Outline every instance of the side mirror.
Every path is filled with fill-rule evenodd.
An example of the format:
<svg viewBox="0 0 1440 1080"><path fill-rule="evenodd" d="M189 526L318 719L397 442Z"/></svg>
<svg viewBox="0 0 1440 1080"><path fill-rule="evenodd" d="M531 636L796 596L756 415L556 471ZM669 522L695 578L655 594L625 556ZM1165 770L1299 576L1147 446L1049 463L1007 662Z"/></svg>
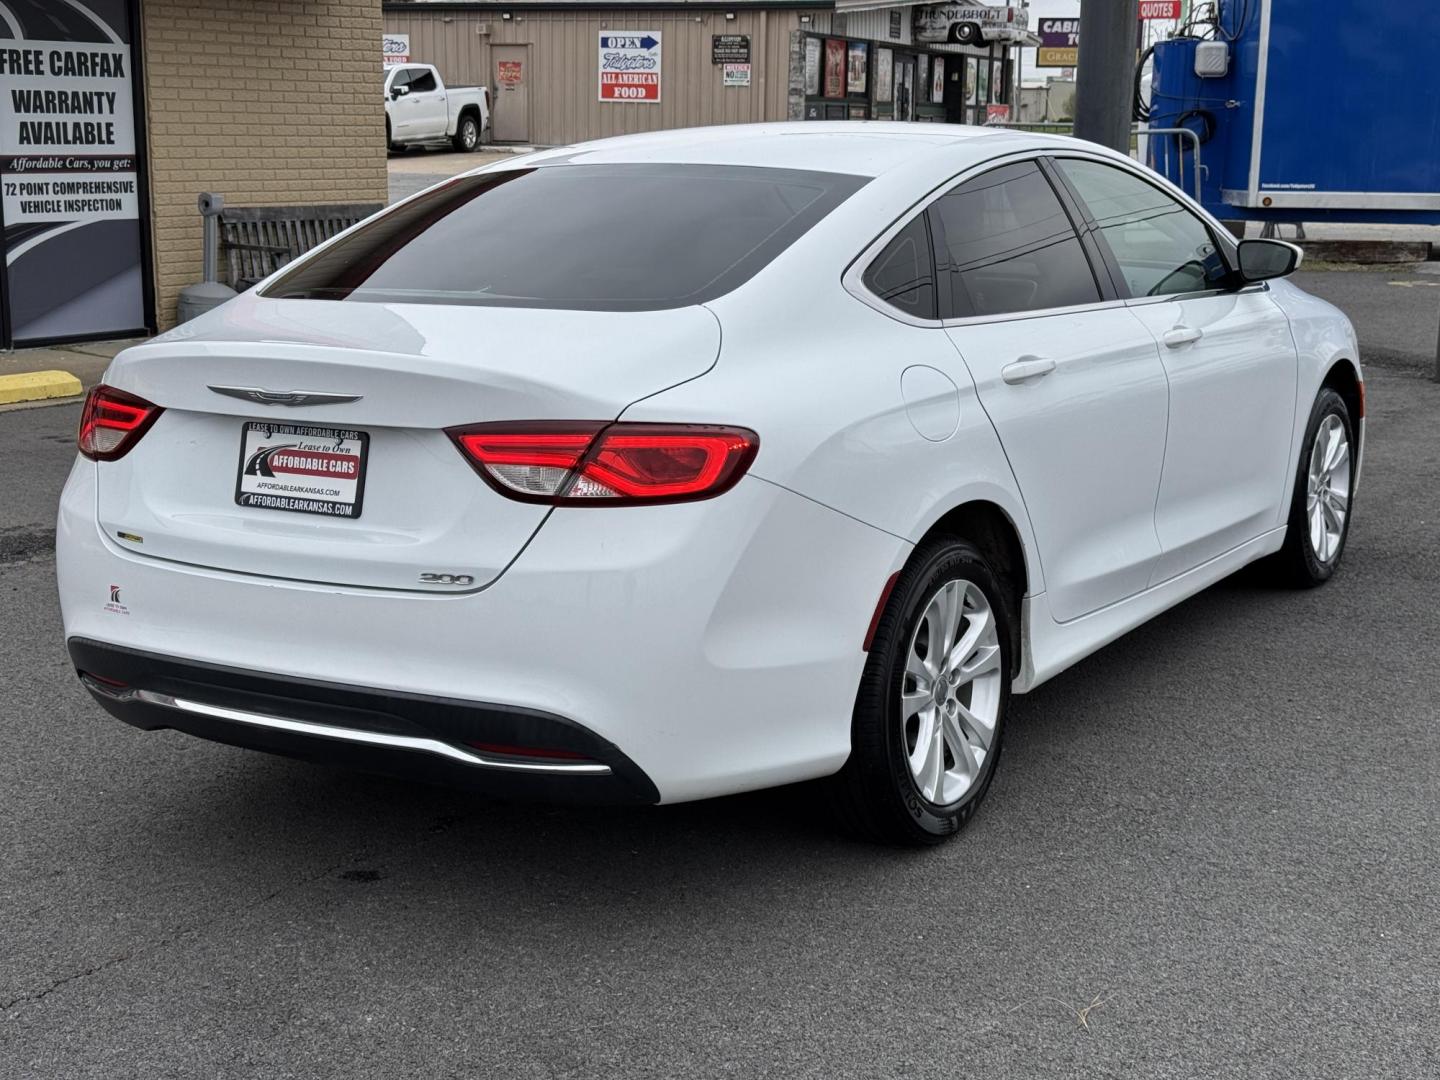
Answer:
<svg viewBox="0 0 1440 1080"><path fill-rule="evenodd" d="M1266 239L1241 240L1238 246L1239 272L1242 279L1246 284L1254 283L1288 276L1300 266L1303 259L1303 251L1298 246L1282 241Z"/></svg>
<svg viewBox="0 0 1440 1080"><path fill-rule="evenodd" d="M409 93L409 87L405 85L401 85L392 88L390 97L394 100Z"/></svg>

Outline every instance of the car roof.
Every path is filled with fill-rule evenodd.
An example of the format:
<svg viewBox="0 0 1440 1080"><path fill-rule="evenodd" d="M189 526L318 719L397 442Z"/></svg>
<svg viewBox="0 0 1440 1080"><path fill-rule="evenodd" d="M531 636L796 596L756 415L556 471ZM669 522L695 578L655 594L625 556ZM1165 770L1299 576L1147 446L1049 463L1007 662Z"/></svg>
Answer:
<svg viewBox="0 0 1440 1080"><path fill-rule="evenodd" d="M638 163L705 164L801 169L875 177L942 148L973 149L977 161L1005 151L1066 144L1073 140L995 128L923 123L864 121L792 122L690 128L617 137L558 148L517 159L509 168L546 164L611 164Z"/></svg>

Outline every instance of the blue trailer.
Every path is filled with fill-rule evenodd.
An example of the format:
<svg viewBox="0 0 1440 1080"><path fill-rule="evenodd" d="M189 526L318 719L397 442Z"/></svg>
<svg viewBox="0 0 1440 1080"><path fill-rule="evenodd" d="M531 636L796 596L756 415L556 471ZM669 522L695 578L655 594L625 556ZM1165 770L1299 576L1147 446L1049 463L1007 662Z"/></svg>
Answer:
<svg viewBox="0 0 1440 1080"><path fill-rule="evenodd" d="M1218 0L1213 18L1189 24L1179 37L1155 45L1148 122L1152 128L1187 128L1199 137L1201 202L1215 215L1225 220L1440 224L1440 2L1403 3L1385 0ZM1187 138L1169 144L1155 138L1150 153L1154 167L1194 192L1194 153Z"/></svg>

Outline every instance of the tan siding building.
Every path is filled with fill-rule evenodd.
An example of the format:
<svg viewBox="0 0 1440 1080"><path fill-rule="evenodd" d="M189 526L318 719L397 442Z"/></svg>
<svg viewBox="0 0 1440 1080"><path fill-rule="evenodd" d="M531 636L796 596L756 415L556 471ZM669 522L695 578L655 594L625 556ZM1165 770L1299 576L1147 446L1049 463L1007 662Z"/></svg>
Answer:
<svg viewBox="0 0 1440 1080"><path fill-rule="evenodd" d="M492 138L499 142L551 145L671 128L779 120L855 118L985 122L987 104L1009 101L1010 61L1008 46L920 45L913 38L914 5L876 3L873 9L836 11L836 0L738 0L732 3L698 2L607 4L600 0L530 0L512 5L495 0L391 0L384 5L386 34L405 35L411 61L435 64L448 83L489 86L492 97ZM627 32L655 35L661 43L660 102L601 101L599 59L601 36ZM744 37L750 58L745 86L728 83L714 45L720 36ZM846 77L859 83L834 87L813 77L816 46L844 49ZM995 87L983 102L974 92L983 64L985 85ZM936 56L944 77L933 80ZM868 0L841 0L848 6Z"/></svg>

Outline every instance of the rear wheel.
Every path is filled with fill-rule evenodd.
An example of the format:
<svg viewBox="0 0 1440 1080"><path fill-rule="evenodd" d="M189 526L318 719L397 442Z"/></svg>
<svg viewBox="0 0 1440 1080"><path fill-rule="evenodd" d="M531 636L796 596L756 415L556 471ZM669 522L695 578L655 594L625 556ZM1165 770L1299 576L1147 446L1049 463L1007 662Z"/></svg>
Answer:
<svg viewBox="0 0 1440 1080"><path fill-rule="evenodd" d="M1335 389L1323 388L1313 406L1299 458L1285 545L1267 564L1282 583L1304 588L1316 587L1329 579L1338 567L1344 551L1350 525L1355 472L1354 432L1348 406Z"/></svg>
<svg viewBox="0 0 1440 1080"><path fill-rule="evenodd" d="M838 810L853 832L877 841L912 846L936 844L964 827L986 794L999 757L1010 692L1010 616L997 575L975 545L945 537L920 548L900 576L876 630L853 715L851 758L834 781Z"/></svg>
<svg viewBox="0 0 1440 1080"><path fill-rule="evenodd" d="M463 152L472 152L478 147L480 139L480 124L473 114L466 114L460 118L452 143L455 150Z"/></svg>

